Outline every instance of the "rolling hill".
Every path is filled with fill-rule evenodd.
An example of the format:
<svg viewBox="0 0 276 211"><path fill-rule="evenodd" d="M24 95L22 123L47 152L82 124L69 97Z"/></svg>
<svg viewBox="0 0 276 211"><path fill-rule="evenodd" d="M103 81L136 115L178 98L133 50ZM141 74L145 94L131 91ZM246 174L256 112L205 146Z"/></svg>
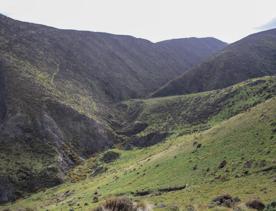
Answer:
<svg viewBox="0 0 276 211"><path fill-rule="evenodd" d="M208 60L186 72L181 76L167 83L167 84L160 88L151 95L153 97L177 95L211 90L223 88L250 78L276 74L276 64L275 60L276 50L276 29L269 30L250 35L228 46Z"/></svg>

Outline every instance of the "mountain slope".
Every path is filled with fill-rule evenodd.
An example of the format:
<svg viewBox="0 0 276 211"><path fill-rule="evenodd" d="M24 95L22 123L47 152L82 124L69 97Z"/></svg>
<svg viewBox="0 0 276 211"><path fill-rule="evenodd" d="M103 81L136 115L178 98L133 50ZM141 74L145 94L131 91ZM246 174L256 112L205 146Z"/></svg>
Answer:
<svg viewBox="0 0 276 211"><path fill-rule="evenodd" d="M245 80L251 78L276 74L276 64L275 60L276 52L276 29L266 31L254 34L242 39L239 41L226 47L219 53L208 60L186 72L180 77L173 80L153 93L152 96L156 97L161 96L177 95L182 94L198 92L222 88Z"/></svg>
<svg viewBox="0 0 276 211"><path fill-rule="evenodd" d="M82 83L85 88L91 90L94 96L102 100L111 99L117 101L123 99L136 97L144 95L157 88L169 80L177 76L187 69L191 64L183 64L184 58L174 58L170 51L158 44L154 44L149 41L128 36L113 35L104 33L87 32L68 30L60 30L44 26L16 21L0 15L1 37L1 50L33 65L46 74L52 77L58 87L62 85L60 81L65 79L70 80L75 80ZM196 49L187 47L191 53L190 58L197 54L202 55L201 57L209 56L220 49L212 41L210 45L208 40L203 40L199 39L200 44L204 43L202 53ZM200 62L195 56L193 64ZM222 42L217 40L217 45L224 45ZM210 48L213 44L215 48Z"/></svg>
<svg viewBox="0 0 276 211"><path fill-rule="evenodd" d="M229 210L233 208L247 210L245 203L252 199L258 198L266 204L275 199L276 189L272 184L275 177L275 129L276 101L275 97L246 111L218 124L207 131L176 137L171 137L166 142L144 149L137 149L128 151L120 150L113 150L121 155L117 160L111 163L103 163L101 159L102 155L90 159L72 171L67 183L52 189L36 194L31 197L6 206L12 209L29 207L40 210L63 210L76 209L89 210L98 205L97 201L92 202L95 197L101 201L113 195L118 196L126 195L135 199L143 199L154 206L156 206L156 210L186 210L188 206L200 211L207 210ZM222 205L211 203L214 198L226 193L239 198L231 208ZM95 176L91 172L95 166L102 166L106 171ZM78 182L70 183L71 179L79 178Z"/></svg>
<svg viewBox="0 0 276 211"><path fill-rule="evenodd" d="M167 49L145 40L132 37L99 33L57 29L40 25L16 21L0 15L0 154L0 203L14 200L28 193L59 184L64 180L65 173L76 164L96 153L111 147L121 141L121 137L115 132L108 121L112 120L117 121L112 104L121 100L145 95L185 70L181 62L176 61Z"/></svg>
<svg viewBox="0 0 276 211"><path fill-rule="evenodd" d="M168 49L177 61L183 62L183 66L187 66L185 67L188 68L196 64L198 64L206 60L212 55L218 52L225 47L226 47L227 44L220 41L214 38L195 38L193 37L191 38L175 39L163 41L157 43L158 45ZM192 51L190 50L193 49Z"/></svg>

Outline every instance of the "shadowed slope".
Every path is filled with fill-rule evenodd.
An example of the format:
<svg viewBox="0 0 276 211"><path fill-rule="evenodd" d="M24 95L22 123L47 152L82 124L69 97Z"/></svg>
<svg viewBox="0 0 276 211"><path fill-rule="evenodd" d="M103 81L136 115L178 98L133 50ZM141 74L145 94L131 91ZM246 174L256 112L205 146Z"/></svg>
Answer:
<svg viewBox="0 0 276 211"><path fill-rule="evenodd" d="M250 78L276 74L276 64L275 60L276 56L276 29L266 31L251 35L239 41L228 46L207 61L193 68L185 73L180 77L173 80L153 93L152 96L156 97L161 96L167 96L191 93L223 88Z"/></svg>
<svg viewBox="0 0 276 211"><path fill-rule="evenodd" d="M203 47L194 50L187 44L184 51L190 51L189 58L175 57L176 52L168 49L159 44L155 44L143 39L139 39L129 36L114 35L105 33L101 33L67 30L61 30L40 25L21 22L10 19L1 15L0 20L1 31L0 50L22 61L26 61L35 66L41 72L49 76L59 90L64 87L63 80L68 80L71 82L81 83L83 87L92 93L94 98L101 100L112 100L116 101L145 95L182 73L193 64L200 62L202 58L206 57L219 50L219 46L224 44L217 39L215 43L212 41L198 39L197 44ZM193 58L193 63L189 62L190 58Z"/></svg>
<svg viewBox="0 0 276 211"><path fill-rule="evenodd" d="M193 37L191 38L175 39L158 42L157 44L170 50L176 60L181 62L182 60L184 67L188 68L196 64L198 64L209 58L209 57L223 49L227 44L220 41L214 38L195 38Z"/></svg>

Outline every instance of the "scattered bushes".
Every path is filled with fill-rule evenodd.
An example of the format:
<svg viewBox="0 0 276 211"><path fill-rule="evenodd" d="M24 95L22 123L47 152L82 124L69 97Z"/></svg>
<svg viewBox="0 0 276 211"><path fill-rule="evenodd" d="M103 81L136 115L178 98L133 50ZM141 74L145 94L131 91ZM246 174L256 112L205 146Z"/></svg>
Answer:
<svg viewBox="0 0 276 211"><path fill-rule="evenodd" d="M209 206L209 207L218 206L222 206L230 208L234 207L236 203L240 202L240 199L237 197L232 197L232 196L228 194L223 194L225 195L221 195L214 198Z"/></svg>
<svg viewBox="0 0 276 211"><path fill-rule="evenodd" d="M94 211L105 211L109 210L116 211L150 211L151 209L148 205L142 202L134 202L128 198L124 197L114 197L116 198L111 198L106 200L103 204L93 210Z"/></svg>

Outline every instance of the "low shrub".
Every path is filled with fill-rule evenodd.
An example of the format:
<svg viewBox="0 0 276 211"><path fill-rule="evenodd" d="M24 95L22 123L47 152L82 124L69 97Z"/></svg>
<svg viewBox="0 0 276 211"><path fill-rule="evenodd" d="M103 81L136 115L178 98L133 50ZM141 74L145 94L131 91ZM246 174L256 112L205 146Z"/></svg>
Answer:
<svg viewBox="0 0 276 211"><path fill-rule="evenodd" d="M134 202L130 199L125 197L116 197L108 199L103 203L103 204L92 210L95 211L110 211L108 210L117 211L149 211L151 210L149 206L146 203L142 202Z"/></svg>

